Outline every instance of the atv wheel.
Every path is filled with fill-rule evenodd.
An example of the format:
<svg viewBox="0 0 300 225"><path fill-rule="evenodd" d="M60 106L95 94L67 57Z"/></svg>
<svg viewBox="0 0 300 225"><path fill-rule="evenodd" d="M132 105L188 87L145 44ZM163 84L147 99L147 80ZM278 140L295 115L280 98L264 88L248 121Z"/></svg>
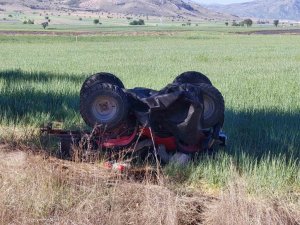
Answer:
<svg viewBox="0 0 300 225"><path fill-rule="evenodd" d="M95 84L102 83L108 83L117 86L121 88L124 88L124 86L121 80L116 76L110 73L102 72L100 72L89 77L85 80L81 88L80 92L80 96L88 89Z"/></svg>
<svg viewBox="0 0 300 225"><path fill-rule="evenodd" d="M177 76L173 82L174 83L185 83L196 84L200 84L202 83L212 85L212 84L208 77L203 74L199 72L193 71L187 71Z"/></svg>
<svg viewBox="0 0 300 225"><path fill-rule="evenodd" d="M203 128L209 128L213 127L218 124L223 125L224 118L224 114L225 106L223 97L219 90L212 86L211 85L202 83L203 84L199 84L199 87L202 92L203 96L204 107L203 118Z"/></svg>
<svg viewBox="0 0 300 225"><path fill-rule="evenodd" d="M93 127L100 124L105 125L106 129L111 129L116 127L126 119L128 111L128 103L126 95L120 87L106 83L96 83L87 89L83 89L80 98L80 112L82 117L88 126Z"/></svg>

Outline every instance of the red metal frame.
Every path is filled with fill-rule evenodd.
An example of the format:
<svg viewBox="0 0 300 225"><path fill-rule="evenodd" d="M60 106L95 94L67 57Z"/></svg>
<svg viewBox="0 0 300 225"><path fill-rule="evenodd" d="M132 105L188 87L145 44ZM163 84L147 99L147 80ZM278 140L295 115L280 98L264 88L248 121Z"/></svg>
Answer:
<svg viewBox="0 0 300 225"><path fill-rule="evenodd" d="M160 137L152 133L155 145L164 145L167 151L172 151L176 150L176 140L174 136L166 137ZM142 131L142 136L149 138L153 138L151 136L151 132L149 128L144 128Z"/></svg>
<svg viewBox="0 0 300 225"><path fill-rule="evenodd" d="M102 145L103 147L110 148L117 146L126 146L130 144L135 138L137 134L137 129L135 129L133 133L129 136L124 136L119 138L106 140L104 143L99 142L98 144Z"/></svg>
<svg viewBox="0 0 300 225"><path fill-rule="evenodd" d="M122 147L123 146L129 145L135 138L138 132L136 128L133 133L129 136L125 136L118 138L106 140L106 141L101 143L100 141L97 143L107 148L112 148L118 146ZM158 145L163 144L166 148L166 150L171 151L177 150L176 149L176 141L175 137L172 136L168 137L160 137L153 134L153 138L156 145ZM149 128L143 128L139 131L141 132L141 136L146 137L151 139L151 132Z"/></svg>
<svg viewBox="0 0 300 225"><path fill-rule="evenodd" d="M174 136L166 137L160 137L151 132L150 128L143 128L140 130L142 138L143 137L147 137L146 138L152 139L152 135L153 137L154 143L157 145L164 145L167 151L175 151L177 148L177 144L183 150L187 152L195 152L199 151L199 148L202 148L201 142L205 140L205 135L199 137L199 145L188 145L188 146L178 143L177 142L175 137ZM112 148L118 146L120 147L129 145L135 138L138 132L136 128L133 133L129 136L124 136L119 138L106 140L106 141L101 143L99 140L98 144L100 145L107 148Z"/></svg>
<svg viewBox="0 0 300 225"><path fill-rule="evenodd" d="M177 142L175 136L163 137L158 136L151 132L150 128L140 128L136 127L131 135L110 139L97 141L98 146L101 146L107 148L122 147L130 145L136 138L139 134L143 137L151 139L153 138L155 145L164 145L167 151L175 151L178 147L184 151L192 153L192 152L196 152L202 149L202 145L203 141L207 138L204 134L199 137L199 144L195 145L184 145ZM80 138L83 132L77 131L64 130L56 129L52 129L52 127L46 127L41 129L42 132L46 132L49 134L54 135L61 138L68 137L75 137ZM86 131L87 134L90 133Z"/></svg>

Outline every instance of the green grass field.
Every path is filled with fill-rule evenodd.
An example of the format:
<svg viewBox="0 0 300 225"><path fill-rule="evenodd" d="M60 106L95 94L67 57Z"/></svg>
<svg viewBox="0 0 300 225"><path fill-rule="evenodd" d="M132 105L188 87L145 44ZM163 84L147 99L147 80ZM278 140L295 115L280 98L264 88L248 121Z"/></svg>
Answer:
<svg viewBox="0 0 300 225"><path fill-rule="evenodd" d="M96 224L90 221L99 221L98 214L92 215L94 211L115 216L122 202L132 197L145 200L145 215L156 207L155 212L163 208L170 211L170 206L185 199L185 192L196 194L201 192L218 198L216 209L207 212L213 218L218 218L213 222L207 224L219 224L218 219L226 224L299 224L300 190L300 35L242 35L235 32L258 30L270 30L276 27L254 25L250 28L225 26L223 22L192 21L192 26L182 26L186 21L172 21L167 19L161 22L158 18L145 19L147 26L129 26L126 18L109 18L105 15L101 15L102 25L93 25L93 18L99 18L99 14L81 14L61 12L10 12L0 11L0 194L0 223L15 221L26 224L35 221L55 221L53 215L57 212L56 220L63 224L67 224L74 219L74 224ZM172 165L165 167L163 171L170 182L159 187L163 194L168 188L176 193L176 199L171 200L164 195L159 196L152 186L142 185L139 190L145 190L145 198L137 193L132 196L131 189L135 190L137 184L126 184L123 192L116 192L105 185L101 179L102 170L97 171L98 165L75 164L75 179L55 167L50 161L32 158L18 161L10 160L2 150L3 143L16 144L24 144L29 148L35 149L40 147L38 129L41 124L50 121L62 121L65 128L81 128L86 127L79 113L79 91L85 78L94 73L104 71L116 74L128 88L139 86L159 89L172 82L177 75L188 70L199 71L207 75L224 96L226 106L224 130L229 138L227 147L219 150L215 156L203 155L199 160L183 168ZM112 197L120 200L110 202L115 207L112 212L105 211L105 202ZM51 19L49 27L44 31L40 24L45 20L46 15ZM35 19L35 25L21 24L25 19ZM196 214L186 214L189 222L180 224L188 224ZM119 215L125 222L128 215L122 211ZM80 168L91 168L84 174ZM94 168L97 172L95 176L90 174ZM277 30L290 28L278 26ZM77 217L78 212L83 212L82 217ZM90 31L91 35L81 33ZM128 206L130 211L136 208ZM8 34L6 32L22 32ZM162 198L164 203L158 202ZM17 212L15 216L10 213Z"/></svg>
<svg viewBox="0 0 300 225"><path fill-rule="evenodd" d="M85 126L79 114L79 90L84 79L95 72L106 71L116 74L128 88L139 86L159 89L171 82L181 72L192 70L200 71L207 75L224 96L226 105L226 116L224 129L229 138L229 145L214 157L204 156L203 159L184 170L166 170L170 176L183 176L185 184L213 189L218 189L227 185L236 171L247 184L247 190L254 195L261 194L275 196L292 196L300 192L300 173L299 169L300 141L300 36L284 35L238 35L230 32L233 28L226 29L215 25L210 27L208 24L184 31L179 27L180 32L173 32L169 35L141 36L126 36L110 34L109 36L79 36L76 41L75 36L38 36L34 35L0 36L0 124L1 132L0 141L10 141L16 133L25 133L45 122L55 120L64 122L64 126L68 128ZM144 30L177 30L173 27L164 26L156 29L145 27ZM108 27L111 32L120 31L120 28ZM299 199L291 197L293 202L299 203Z"/></svg>

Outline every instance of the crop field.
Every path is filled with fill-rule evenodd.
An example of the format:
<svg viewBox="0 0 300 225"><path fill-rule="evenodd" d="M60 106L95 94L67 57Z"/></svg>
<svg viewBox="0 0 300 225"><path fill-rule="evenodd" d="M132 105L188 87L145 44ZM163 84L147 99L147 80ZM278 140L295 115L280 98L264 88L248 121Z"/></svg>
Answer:
<svg viewBox="0 0 300 225"><path fill-rule="evenodd" d="M86 77L96 72L105 71L115 74L121 79L127 88L139 86L159 89L172 82L177 75L185 71L194 70L202 72L207 75L224 96L226 106L224 130L229 138L227 147L220 149L215 156L204 155L199 161L191 164L185 169L168 167L163 170L172 179L180 178L180 186L199 190L215 195L228 188L233 181L242 182L247 196L283 202L299 214L300 202L300 172L299 168L300 142L300 35L244 35L233 33L234 29L221 27L214 24L190 28L158 27L143 28L144 33L140 34L131 28L127 28L130 32L122 35L119 28L105 28L112 33L104 35L45 35L0 35L0 143L15 143L19 141L28 145L38 145L38 127L46 121L62 121L65 128L83 128L85 125L79 114L79 93L81 85ZM216 210L223 210L221 203ZM290 224L299 224L299 219ZM126 31L123 27L121 32Z"/></svg>

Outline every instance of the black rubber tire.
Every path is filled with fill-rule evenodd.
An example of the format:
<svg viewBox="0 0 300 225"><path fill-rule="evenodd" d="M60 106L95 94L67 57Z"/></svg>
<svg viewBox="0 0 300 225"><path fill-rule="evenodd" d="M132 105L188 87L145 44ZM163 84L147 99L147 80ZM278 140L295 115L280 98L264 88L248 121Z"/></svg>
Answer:
<svg viewBox="0 0 300 225"><path fill-rule="evenodd" d="M104 72L99 72L87 78L82 85L80 92L80 96L88 89L95 84L100 83L108 83L117 86L121 88L124 88L124 85L120 79L116 76L110 73Z"/></svg>
<svg viewBox="0 0 300 225"><path fill-rule="evenodd" d="M129 108L128 103L127 96L120 87L106 83L96 83L87 89L84 89L80 98L80 113L83 119L89 127L93 127L96 125L104 125L106 129L112 129L118 127L127 117ZM99 102L98 98L107 98L105 107L109 109L107 101L112 100L113 102L110 107L114 109L111 110L115 110L113 117L105 120L98 118L96 114L99 113L99 110L94 107L100 107L100 111L102 106Z"/></svg>
<svg viewBox="0 0 300 225"><path fill-rule="evenodd" d="M196 71L187 71L177 76L173 82L174 83L178 83L183 84L181 83L199 84L203 83L207 84L212 85L212 84L208 77L201 73Z"/></svg>
<svg viewBox="0 0 300 225"><path fill-rule="evenodd" d="M199 87L203 95L204 107L203 123L202 125L204 129L209 128L211 128L218 124L222 127L224 120L224 116L225 106L224 99L222 95L218 89L211 85L202 83L203 84L199 84ZM210 109L208 114L207 110Z"/></svg>

